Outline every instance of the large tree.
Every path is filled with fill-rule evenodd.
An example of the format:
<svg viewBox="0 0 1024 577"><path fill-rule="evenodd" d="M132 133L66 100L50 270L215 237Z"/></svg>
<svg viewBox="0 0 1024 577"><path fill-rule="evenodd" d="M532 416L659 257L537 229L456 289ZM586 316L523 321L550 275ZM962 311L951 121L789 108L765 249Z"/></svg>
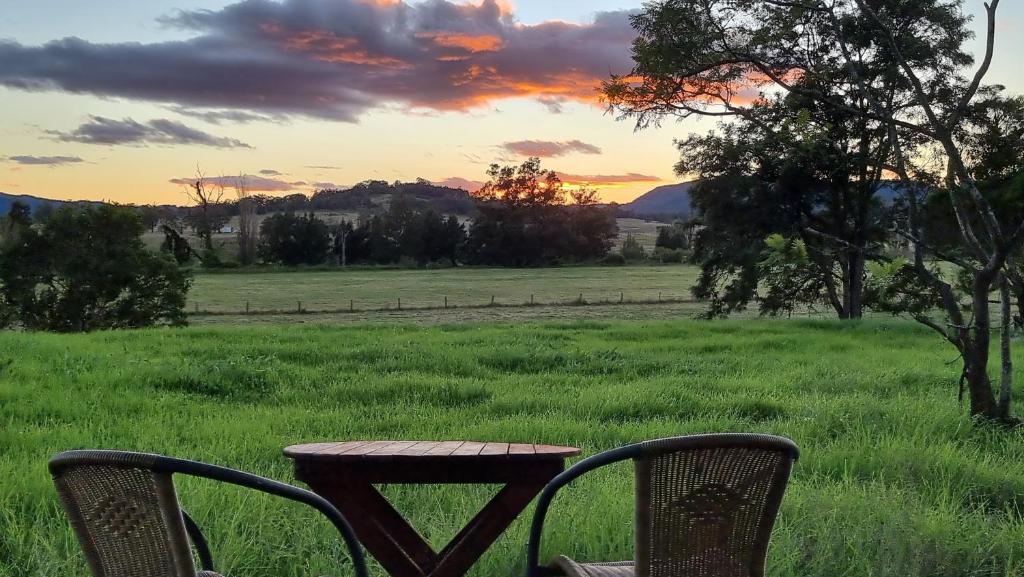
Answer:
<svg viewBox="0 0 1024 577"><path fill-rule="evenodd" d="M963 380L969 394L971 415L1013 423L1010 413L1011 372L1009 331L1001 332L1003 366L997 398L988 370L992 323L989 301L1024 233L1024 219L997 214L972 172L967 139L972 106L984 96L983 85L995 48L998 0L984 5L984 51L979 62L965 48L973 34L961 0L663 0L649 3L632 21L639 35L632 46L636 67L629 76L611 78L604 90L612 105L644 125L670 114L742 116L772 94L794 95L839 113L854 115L886 132L886 154L876 161L904 183L908 225L902 231L912 246L913 256L900 274L914 277L917 289L927 292L942 315L917 307L905 310L953 344L963 357ZM954 254L937 251L924 235L920 197L940 189L955 217L960 249ZM946 259L961 273L959 283L934 261Z"/></svg>
<svg viewBox="0 0 1024 577"><path fill-rule="evenodd" d="M140 238L145 229L135 211L128 208L104 205L95 208L65 207L58 209L43 223L22 229L15 239L0 250L0 296L9 311L7 322L27 329L70 332L151 326L157 324L180 325L185 323L184 305L191 278L170 256L148 251Z"/></svg>

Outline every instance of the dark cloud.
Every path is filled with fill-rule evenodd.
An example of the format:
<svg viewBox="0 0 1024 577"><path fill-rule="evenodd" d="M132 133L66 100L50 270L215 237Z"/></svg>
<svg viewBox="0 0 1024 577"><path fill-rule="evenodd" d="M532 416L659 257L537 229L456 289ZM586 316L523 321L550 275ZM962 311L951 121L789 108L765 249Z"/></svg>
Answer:
<svg viewBox="0 0 1024 577"><path fill-rule="evenodd" d="M22 165L33 165L56 166L81 163L85 161L81 158L76 156L42 156L20 155L7 157L7 160Z"/></svg>
<svg viewBox="0 0 1024 577"><path fill-rule="evenodd" d="M173 145L178 144L199 145L223 148L251 148L251 146L237 139L218 137L175 121L164 119L155 119L144 124L129 118L119 120L96 116L92 116L89 121L70 132L50 131L56 138L63 141L102 145L143 145L150 144Z"/></svg>
<svg viewBox="0 0 1024 577"><path fill-rule="evenodd" d="M341 167L337 166L323 165L309 165L305 167L310 169L329 170L341 170Z"/></svg>
<svg viewBox="0 0 1024 577"><path fill-rule="evenodd" d="M240 110L217 110L195 109L183 106L171 106L169 109L179 115L191 117L199 119L210 124L218 125L225 123L247 124L253 122L276 122L281 120L280 117L252 113Z"/></svg>
<svg viewBox="0 0 1024 577"><path fill-rule="evenodd" d="M564 156L572 153L591 154L601 154L601 149L595 145L589 144L578 140L574 140L561 142L533 140L523 140L525 141L508 142L503 144L502 148L507 151L521 156L546 158Z"/></svg>
<svg viewBox="0 0 1024 577"><path fill-rule="evenodd" d="M260 174L264 176L280 176L283 174L282 173L276 170L270 169L264 169L259 171Z"/></svg>
<svg viewBox="0 0 1024 577"><path fill-rule="evenodd" d="M493 106L495 100L511 97L530 97L557 111L566 100L596 102L598 84L612 72L625 73L631 69L629 45L634 36L626 12L599 13L592 23L545 22L532 25L520 24L494 0L484 0L478 5L433 0L412 4L402 1L336 0L244 0L217 10L184 11L162 21L192 35L191 39L156 43L95 44L74 37L57 40L35 47L12 41L0 42L0 85L25 90L52 90L164 102L208 113L209 121L226 120L221 111L240 110L259 115L299 114L354 122L367 109L398 104L408 110L463 110Z"/></svg>

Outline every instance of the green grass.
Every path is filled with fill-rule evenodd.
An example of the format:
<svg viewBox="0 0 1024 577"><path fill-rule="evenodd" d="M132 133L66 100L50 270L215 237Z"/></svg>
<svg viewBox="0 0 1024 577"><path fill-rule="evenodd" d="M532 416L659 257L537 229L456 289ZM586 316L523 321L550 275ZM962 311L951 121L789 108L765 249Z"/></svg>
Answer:
<svg viewBox="0 0 1024 577"><path fill-rule="evenodd" d="M46 577L84 576L85 568L44 467L48 457L59 450L87 447L145 450L214 462L290 481L290 464L279 452L287 444L328 439L480 439L576 445L588 454L642 439L706 431L755 431L788 435L804 449L781 513L770 554L769 573L774 576L1016 576L1024 574L1024 437L974 428L956 402L956 366L949 347L911 323L871 321L846 325L831 321L616 322L578 321L546 324L433 326L287 326L135 331L74 336L0 333L0 575ZM180 484L182 502L207 529L222 570L234 577L280 577L350 574L335 564L343 558L328 526L309 511L239 490L192 480ZM626 558L631 552L631 469L625 464L590 475L555 502L544 549L593 560ZM447 540L492 493L492 487L389 487L387 494L435 544ZM472 575L520 576L528 519L520 519L474 569Z"/></svg>
<svg viewBox="0 0 1024 577"><path fill-rule="evenodd" d="M497 304L516 305L530 302L532 296L536 303L566 303L578 300L581 293L586 301L651 300L688 299L699 270L689 265L602 267L598 266L521 269L486 268L412 269L349 269L277 272L243 271L197 275L189 295L188 309L222 313L244 311L247 301L252 310L295 311L300 301L304 310L315 311L346 309L351 305L358 309L397 308L399 298L403 307L442 307L446 296L450 306L478 306L490 303L492 296Z"/></svg>

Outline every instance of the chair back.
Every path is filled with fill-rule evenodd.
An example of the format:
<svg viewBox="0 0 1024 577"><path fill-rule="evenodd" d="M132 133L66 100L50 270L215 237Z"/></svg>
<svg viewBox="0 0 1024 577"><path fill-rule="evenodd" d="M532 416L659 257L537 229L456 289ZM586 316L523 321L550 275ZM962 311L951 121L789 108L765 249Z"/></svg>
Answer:
<svg viewBox="0 0 1024 577"><path fill-rule="evenodd" d="M771 532L798 449L789 439L765 435L716 434L673 438L646 442L635 461L636 481L636 577L762 577Z"/></svg>
<svg viewBox="0 0 1024 577"><path fill-rule="evenodd" d="M171 473L158 471L155 466L159 456L131 453L78 451L71 454L58 455L49 463L56 487L94 577L195 577L196 573L182 512L179 506Z"/></svg>

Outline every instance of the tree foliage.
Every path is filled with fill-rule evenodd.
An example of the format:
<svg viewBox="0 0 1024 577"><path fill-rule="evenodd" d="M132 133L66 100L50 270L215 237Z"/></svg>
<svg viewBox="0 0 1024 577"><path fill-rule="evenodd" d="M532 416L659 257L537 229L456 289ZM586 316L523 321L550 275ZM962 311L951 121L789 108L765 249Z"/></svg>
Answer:
<svg viewBox="0 0 1024 577"><path fill-rule="evenodd" d="M169 256L148 252L141 239L144 227L135 212L127 208L105 205L95 208L64 207L54 211L43 224L23 227L14 239L0 249L0 294L7 312L6 323L32 330L71 332L152 326L157 324L178 325L185 324L184 305L191 278Z"/></svg>

